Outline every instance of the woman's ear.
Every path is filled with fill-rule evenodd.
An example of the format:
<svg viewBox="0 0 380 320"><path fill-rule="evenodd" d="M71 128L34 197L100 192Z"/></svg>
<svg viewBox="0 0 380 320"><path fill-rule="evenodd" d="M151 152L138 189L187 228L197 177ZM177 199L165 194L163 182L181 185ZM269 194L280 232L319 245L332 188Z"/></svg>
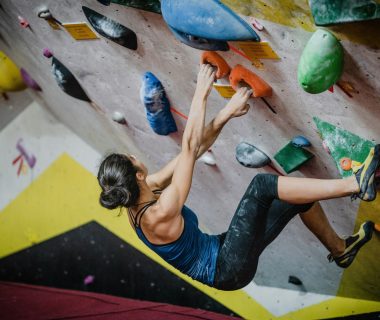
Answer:
<svg viewBox="0 0 380 320"><path fill-rule="evenodd" d="M136 172L136 177L138 181L142 181L145 180L145 176L144 172L143 172L139 170L139 171Z"/></svg>

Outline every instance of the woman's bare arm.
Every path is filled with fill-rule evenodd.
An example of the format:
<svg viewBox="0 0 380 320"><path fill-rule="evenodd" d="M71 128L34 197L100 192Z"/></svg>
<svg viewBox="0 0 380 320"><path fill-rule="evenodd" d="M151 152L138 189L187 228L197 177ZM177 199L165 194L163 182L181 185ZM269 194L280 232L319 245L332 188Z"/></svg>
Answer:
<svg viewBox="0 0 380 320"><path fill-rule="evenodd" d="M182 139L182 148L174 167L172 180L168 187L162 193L157 204L164 219L170 219L179 214L187 198L191 186L194 167L197 155L200 149L203 135L206 109L206 102L214 80L215 74L211 66L207 65L201 65L200 71L198 75L197 86L190 110L189 116Z"/></svg>
<svg viewBox="0 0 380 320"><path fill-rule="evenodd" d="M219 135L225 124L231 119L235 117L238 117L247 113L249 108L247 102L252 92L243 87L237 93L229 102L204 129L202 138L201 145L196 156L196 160L205 153L213 144ZM180 155L179 154L161 169L157 172L147 177L147 184L153 189L164 189L171 183L173 174Z"/></svg>

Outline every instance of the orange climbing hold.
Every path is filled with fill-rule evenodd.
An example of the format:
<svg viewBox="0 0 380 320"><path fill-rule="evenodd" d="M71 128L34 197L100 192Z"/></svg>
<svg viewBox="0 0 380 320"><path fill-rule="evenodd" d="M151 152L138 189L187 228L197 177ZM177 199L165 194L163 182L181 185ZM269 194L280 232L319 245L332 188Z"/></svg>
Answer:
<svg viewBox="0 0 380 320"><path fill-rule="evenodd" d="M256 74L242 66L243 65L237 64L232 70L229 77L231 86L236 90L239 88L239 83L244 82L252 88L253 92L252 97L268 97L272 95L272 87Z"/></svg>
<svg viewBox="0 0 380 320"><path fill-rule="evenodd" d="M227 62L217 53L213 51L204 51L202 55L201 60L201 64L207 64L207 63L217 68L216 77L217 79L221 79L229 74L231 69Z"/></svg>
<svg viewBox="0 0 380 320"><path fill-rule="evenodd" d="M340 160L340 167L343 169L341 170L347 171L351 170L352 166L352 160L349 158L345 157L341 159Z"/></svg>
<svg viewBox="0 0 380 320"><path fill-rule="evenodd" d="M379 223L375 223L374 228L377 232L380 232L380 224Z"/></svg>

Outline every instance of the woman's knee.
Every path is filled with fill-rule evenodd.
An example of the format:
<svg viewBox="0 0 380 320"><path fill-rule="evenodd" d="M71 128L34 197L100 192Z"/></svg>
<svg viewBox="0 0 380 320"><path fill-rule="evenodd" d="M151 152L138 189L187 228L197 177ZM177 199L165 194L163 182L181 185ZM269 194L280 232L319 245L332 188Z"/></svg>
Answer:
<svg viewBox="0 0 380 320"><path fill-rule="evenodd" d="M274 199L278 198L278 176L272 174L264 173L260 173L255 176L252 180L247 190L246 195L252 195L261 200L268 200L270 201Z"/></svg>
<svg viewBox="0 0 380 320"><path fill-rule="evenodd" d="M241 289L248 285L253 279L253 275L249 277L239 278L232 278L220 280L216 280L213 285L213 287L219 290L228 291L232 291Z"/></svg>

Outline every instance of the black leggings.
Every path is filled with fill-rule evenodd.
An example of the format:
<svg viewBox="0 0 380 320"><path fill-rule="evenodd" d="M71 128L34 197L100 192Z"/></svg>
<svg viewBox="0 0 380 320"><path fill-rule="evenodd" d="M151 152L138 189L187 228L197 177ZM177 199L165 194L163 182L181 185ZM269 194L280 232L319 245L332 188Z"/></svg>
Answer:
<svg viewBox="0 0 380 320"><path fill-rule="evenodd" d="M278 176L270 174L258 174L253 179L240 202L227 232L220 235L221 246L218 254L214 287L223 290L237 290L247 285L253 278L256 272L259 257L262 252L280 233L291 219L297 214L308 211L312 207L312 203L300 205L296 205L285 202L278 199Z"/></svg>

